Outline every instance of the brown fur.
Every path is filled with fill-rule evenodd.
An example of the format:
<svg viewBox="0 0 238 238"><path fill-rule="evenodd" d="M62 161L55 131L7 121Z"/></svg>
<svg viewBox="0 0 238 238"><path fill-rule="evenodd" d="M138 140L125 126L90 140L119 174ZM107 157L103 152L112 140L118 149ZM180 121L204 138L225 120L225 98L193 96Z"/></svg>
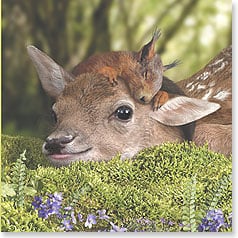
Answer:
<svg viewBox="0 0 238 238"><path fill-rule="evenodd" d="M211 150L221 153L222 153L228 156L231 155L232 149L232 125L210 124L202 124L200 123L195 129L195 135L194 140L198 146L203 145L205 141L206 142Z"/></svg>
<svg viewBox="0 0 238 238"><path fill-rule="evenodd" d="M106 77L108 77L109 81L112 85L117 84L117 77L124 79L129 87L131 93L135 99L142 103L149 103L155 95L153 106L154 110L158 110L158 108L164 104L168 99L168 94L164 91L159 92L162 84L163 76L163 71L170 67L164 68L161 60L159 55L155 53L155 44L160 35L160 31L156 31L153 36L150 42L143 46L139 52L122 51L114 52L107 52L91 56L89 58L75 66L72 72L75 76L85 73L91 73L89 72L99 73ZM171 65L171 67L175 67L176 63Z"/></svg>
<svg viewBox="0 0 238 238"><path fill-rule="evenodd" d="M215 125L212 123L204 123L202 118L214 112L219 108L218 104L198 99L190 98L184 96L172 98L157 111L152 111L149 104L144 105L135 100L130 93L125 80L119 80L117 87L112 87L108 83L108 79L101 75L90 73L81 74L77 77L72 76L45 54L32 46L28 46L28 52L36 68L43 87L48 94L54 97L56 102L53 106L57 119L57 123L55 129L46 140L43 146L43 151L55 165L67 165L73 161L80 160L109 160L119 152L122 158L132 157L140 150L146 147L157 145L167 142L183 142L183 136L181 131L177 126L188 124L198 119L198 126L195 130L194 143L201 145L207 142L212 150L229 155L231 152L231 125ZM123 111L123 118L119 116ZM124 115L129 115L129 117L124 117Z"/></svg>
<svg viewBox="0 0 238 238"><path fill-rule="evenodd" d="M211 102L215 102L220 104L221 108L215 112L209 115L198 121L195 131L195 136L194 140L199 146L205 142L209 143L208 144L210 149L229 155L232 153L232 45L225 48L215 57L203 68L195 74L189 78L178 82L179 87L180 87L185 91L188 96L202 98L211 91L207 100ZM197 90L196 86L192 91L191 88L187 86L192 84L196 85L200 84L204 84L207 86L205 88ZM222 91L230 93L225 97L220 99L215 97ZM207 75L205 81L204 79L204 75Z"/></svg>
<svg viewBox="0 0 238 238"><path fill-rule="evenodd" d="M212 90L210 95L207 100L213 102L219 103L221 106L221 108L213 114L203 119L202 122L207 123L220 124L224 124L224 125L232 123L232 65L232 46L229 46L221 51L218 55L211 60L207 65L195 74L187 79L178 82L177 84L188 96L197 98L201 98L209 92L209 90ZM226 91L231 93L223 100L220 100L213 97L222 91ZM207 86L205 88L197 89L196 85L200 84ZM190 84L194 84L195 86L192 91L191 88L186 86ZM206 80L203 80L204 75L208 75Z"/></svg>
<svg viewBox="0 0 238 238"><path fill-rule="evenodd" d="M169 127L153 123L155 122L147 116L151 110L150 105L142 105L134 100L130 95L126 86L123 81L119 81L117 87L111 87L108 83L107 78L101 77L97 75L87 74L82 74L73 82L67 85L62 95L59 96L53 108L57 116L57 129L48 137L53 138L60 138L66 135L72 135L76 138L73 145L69 149L65 148L63 152L73 151L76 153L80 144L81 147L87 147L87 145L93 145L92 153L80 156L81 160L108 160L113 157L116 153L121 153L123 158L130 157L134 155L139 150L148 146L169 141L182 141L183 138L179 128ZM113 115L114 111L121 105L129 105L134 109L133 116L133 122L122 122L117 120ZM144 132L137 135L134 132L142 129ZM143 121L143 129L138 125ZM157 133L162 127L163 133ZM141 113L141 107L143 107L143 113Z"/></svg>

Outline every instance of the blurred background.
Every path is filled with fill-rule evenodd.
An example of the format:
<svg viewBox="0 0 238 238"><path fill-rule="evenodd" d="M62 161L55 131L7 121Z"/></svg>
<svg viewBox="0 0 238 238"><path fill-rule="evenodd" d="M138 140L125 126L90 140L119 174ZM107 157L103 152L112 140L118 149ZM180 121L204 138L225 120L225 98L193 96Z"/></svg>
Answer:
<svg viewBox="0 0 238 238"><path fill-rule="evenodd" d="M224 48L232 43L232 1L224 0L99 0L2 0L2 133L12 135L25 135L43 138L47 136L51 129L51 122L50 109L52 102L43 91L39 82L35 69L26 52L26 46L30 44L34 45L45 52L65 69L70 70L78 63L94 53L115 50L125 50L138 51L143 45L149 41L156 27L162 30L162 35L156 46L157 52L161 55L163 63L167 64L178 58L183 63L165 74L175 81L184 79L195 73Z"/></svg>

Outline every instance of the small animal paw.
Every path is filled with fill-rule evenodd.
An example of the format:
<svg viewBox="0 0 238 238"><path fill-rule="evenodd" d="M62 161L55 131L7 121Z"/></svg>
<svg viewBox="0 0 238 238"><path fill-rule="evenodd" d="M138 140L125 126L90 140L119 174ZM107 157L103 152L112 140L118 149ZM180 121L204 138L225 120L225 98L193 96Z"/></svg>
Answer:
<svg viewBox="0 0 238 238"><path fill-rule="evenodd" d="M118 74L116 70L113 68L109 66L106 66L102 67L99 71L99 73L103 75L108 78L109 81L112 86L114 86L118 84L117 79Z"/></svg>
<svg viewBox="0 0 238 238"><path fill-rule="evenodd" d="M153 103L153 111L156 111L157 110L164 104L168 101L169 97L168 93L164 91L160 91L154 96Z"/></svg>

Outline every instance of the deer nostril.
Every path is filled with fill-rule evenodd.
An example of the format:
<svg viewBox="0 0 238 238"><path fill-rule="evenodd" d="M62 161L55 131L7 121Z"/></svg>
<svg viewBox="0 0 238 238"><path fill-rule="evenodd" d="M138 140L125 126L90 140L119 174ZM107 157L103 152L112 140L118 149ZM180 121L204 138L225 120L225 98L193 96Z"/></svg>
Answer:
<svg viewBox="0 0 238 238"><path fill-rule="evenodd" d="M57 138L49 138L49 137L44 141L46 142L44 147L45 149L46 150L51 153L60 153L60 150L64 148L65 146L65 144L67 144L74 140L74 137L71 135L67 135L69 136L64 136Z"/></svg>
<svg viewBox="0 0 238 238"><path fill-rule="evenodd" d="M49 144L65 144L69 143L74 140L74 136L70 135L66 136L64 136L57 138L46 138L46 143Z"/></svg>
<svg viewBox="0 0 238 238"><path fill-rule="evenodd" d="M60 143L65 144L69 143L74 140L74 137L71 135L67 135L69 136L65 136L59 139L60 141Z"/></svg>
<svg viewBox="0 0 238 238"><path fill-rule="evenodd" d="M47 150L50 154L59 153L60 153L61 148L62 150L62 145L61 145L54 140L52 139L53 140L48 140L48 143L47 140L44 147L46 151Z"/></svg>

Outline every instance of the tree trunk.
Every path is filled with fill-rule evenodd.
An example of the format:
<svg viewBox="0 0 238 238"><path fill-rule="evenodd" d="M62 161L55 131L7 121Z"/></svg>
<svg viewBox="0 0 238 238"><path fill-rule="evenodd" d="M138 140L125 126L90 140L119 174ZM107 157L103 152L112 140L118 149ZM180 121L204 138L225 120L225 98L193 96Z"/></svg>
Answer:
<svg viewBox="0 0 238 238"><path fill-rule="evenodd" d="M86 58L91 55L100 50L101 52L110 51L111 47L110 35L109 28L109 12L113 1L109 0L101 0L101 1L98 6L95 10L93 14L93 22L92 24L93 28L93 32L90 41L88 50L85 57Z"/></svg>

